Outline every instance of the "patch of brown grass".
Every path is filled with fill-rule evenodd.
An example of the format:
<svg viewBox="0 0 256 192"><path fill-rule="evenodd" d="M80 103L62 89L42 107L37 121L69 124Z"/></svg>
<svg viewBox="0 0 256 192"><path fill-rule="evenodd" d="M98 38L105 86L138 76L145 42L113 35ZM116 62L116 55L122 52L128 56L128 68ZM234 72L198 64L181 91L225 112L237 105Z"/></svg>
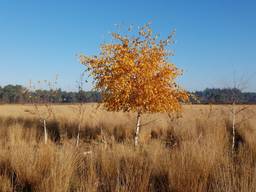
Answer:
<svg viewBox="0 0 256 192"><path fill-rule="evenodd" d="M142 123L143 124L139 147L135 149L133 145L133 128L136 117L131 113L108 113L89 104L81 132L81 142L78 148L74 145L78 128L78 123L68 111L69 106L56 106L57 119L53 119L48 122L48 128L51 140L46 146L43 142L42 127L37 118L28 114L20 115L1 115L0 109L0 191L40 191L55 192L72 191L105 192L119 191L124 192L140 192L144 191L157 192L213 192L217 191L244 192L256 191L256 172L255 129L253 120L244 121L237 128L237 133L245 140L238 147L235 155L231 157L230 146L230 137L228 113L223 106L213 106L210 110L205 106L186 106L183 118L170 120L166 114L146 115ZM30 106L22 106L23 110Z"/></svg>

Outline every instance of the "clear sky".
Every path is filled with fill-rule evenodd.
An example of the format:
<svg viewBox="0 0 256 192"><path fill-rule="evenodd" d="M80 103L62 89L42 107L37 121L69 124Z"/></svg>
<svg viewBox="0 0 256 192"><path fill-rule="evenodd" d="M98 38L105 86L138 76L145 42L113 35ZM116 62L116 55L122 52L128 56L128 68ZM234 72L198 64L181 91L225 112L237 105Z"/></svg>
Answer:
<svg viewBox="0 0 256 192"><path fill-rule="evenodd" d="M64 89L75 90L76 83L83 68L79 63L76 55L83 53L91 55L98 53L100 43L109 39L109 32L116 30L115 24L119 24L140 26L151 20L153 29L164 38L174 27L177 31L175 48L176 55L171 59L175 64L184 70L184 76L180 79L180 83L189 90L201 90L207 87L221 87L230 86L235 72L237 79L241 77L248 79L249 90L256 91L256 37L256 1L251 0L125 0L52 0L0 0L0 86L10 83L27 85L30 80L52 80L57 73L59 77L59 86ZM92 86L88 82L87 89Z"/></svg>

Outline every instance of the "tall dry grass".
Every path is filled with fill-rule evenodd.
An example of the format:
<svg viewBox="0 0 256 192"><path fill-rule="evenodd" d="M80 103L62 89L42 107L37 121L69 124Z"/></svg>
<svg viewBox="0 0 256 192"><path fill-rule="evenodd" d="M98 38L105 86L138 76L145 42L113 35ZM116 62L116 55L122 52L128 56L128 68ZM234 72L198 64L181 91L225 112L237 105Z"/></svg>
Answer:
<svg viewBox="0 0 256 192"><path fill-rule="evenodd" d="M145 191L156 192L160 191L173 192L213 192L218 191L229 192L245 192L256 191L256 172L255 129L253 119L245 121L237 126L237 143L235 156L231 155L231 138L229 113L224 106L185 106L185 111L183 117L178 119L169 119L166 114L149 115L144 118L139 148L134 149L133 144L133 127L135 120L134 114L112 113L106 112L100 109L96 109L94 105L89 105L85 116L85 120L81 128L81 144L76 148L76 137L78 124L73 117L68 106L56 106L57 119L49 121L48 126L51 141L46 146L43 141L43 128L37 118L28 114L24 110L29 110L30 106L4 106L0 111L0 191L35 191L60 192L67 191L110 192L114 191L121 192L140 192Z"/></svg>

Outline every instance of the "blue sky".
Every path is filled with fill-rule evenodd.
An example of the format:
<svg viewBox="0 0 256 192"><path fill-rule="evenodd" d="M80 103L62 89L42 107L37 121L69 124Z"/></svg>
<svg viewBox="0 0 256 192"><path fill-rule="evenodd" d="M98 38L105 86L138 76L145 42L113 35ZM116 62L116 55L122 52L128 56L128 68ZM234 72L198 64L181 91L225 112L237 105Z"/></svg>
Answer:
<svg viewBox="0 0 256 192"><path fill-rule="evenodd" d="M84 67L79 63L76 55L83 53L90 55L97 54L100 43L109 40L109 32L116 30L115 24L140 26L151 20L153 30L164 37L173 29L177 30L175 49L176 55L171 59L175 64L184 70L184 76L179 80L183 87L190 90L201 90L207 87L222 87L231 86L234 72L237 79L243 78L248 79L247 85L249 90L256 91L256 87L254 83L256 79L256 1L250 0L144 0L131 0L127 1L117 0L90 0L17 0L0 0L0 86L10 83L27 85L30 80L36 81L46 79L51 81L57 73L59 77L58 83L61 88L73 91ZM85 88L89 90L92 84L88 83Z"/></svg>

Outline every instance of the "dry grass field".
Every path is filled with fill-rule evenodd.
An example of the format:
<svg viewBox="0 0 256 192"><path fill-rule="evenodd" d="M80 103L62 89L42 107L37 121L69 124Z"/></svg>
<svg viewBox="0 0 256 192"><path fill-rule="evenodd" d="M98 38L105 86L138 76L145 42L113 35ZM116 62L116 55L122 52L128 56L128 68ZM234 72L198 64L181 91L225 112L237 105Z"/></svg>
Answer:
<svg viewBox="0 0 256 192"><path fill-rule="evenodd" d="M121 113L107 112L93 104L87 104L81 128L81 143L76 148L76 138L79 122L76 105L57 105L52 108L57 118L48 120L47 124L50 140L46 145L43 141L43 128L36 115L32 114L33 106L29 105L0 105L0 192L16 191L61 192L67 191L110 192L141 192L145 191L158 192L211 192L215 191L232 192L251 192L256 191L256 121L254 114L256 110L256 106L249 106L248 109L237 115L237 142L235 154L231 156L231 117L228 106L192 105L184 105L184 112L181 117L170 117L166 114L146 115L142 117L142 128L140 138L140 145L135 149L133 145L133 139L136 115L132 113ZM236 106L238 110L245 106Z"/></svg>

